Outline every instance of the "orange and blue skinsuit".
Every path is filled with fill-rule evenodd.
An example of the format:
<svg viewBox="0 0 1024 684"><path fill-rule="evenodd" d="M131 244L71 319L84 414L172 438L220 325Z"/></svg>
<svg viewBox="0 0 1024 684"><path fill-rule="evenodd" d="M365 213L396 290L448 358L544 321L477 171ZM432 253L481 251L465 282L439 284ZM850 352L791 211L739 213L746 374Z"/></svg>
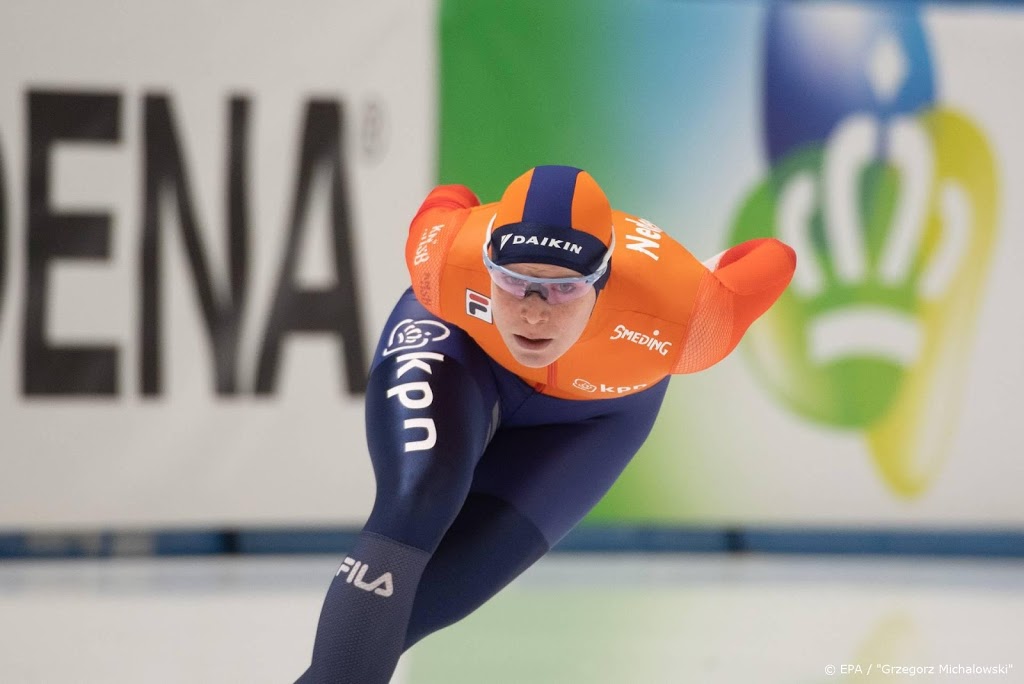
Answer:
<svg viewBox="0 0 1024 684"><path fill-rule="evenodd" d="M729 249L707 266L652 223L622 212L612 212L616 241L610 271L581 340L548 368L527 368L515 362L494 326L490 310L491 281L480 256L487 228L499 206L480 203L469 189L455 185L436 188L423 203L411 225L406 253L413 286L396 305L376 350L366 396L367 439L378 491L370 517L331 585L321 613L311 665L301 682L387 683L401 653L423 637L468 615L541 557L599 501L646 439L657 415L671 374L697 372L723 359L735 347L750 324L772 304L788 284L796 265L793 250L776 240L754 240Z"/></svg>
<svg viewBox="0 0 1024 684"><path fill-rule="evenodd" d="M722 360L737 344L750 324L776 300L790 281L796 264L793 249L774 239L753 240L723 252L712 270L650 221L618 211L612 212L616 241L611 278L601 292L584 336L562 357L546 368L536 369L517 364L484 311L489 304L490 278L481 261L481 249L489 222L498 210L498 203L481 205L466 186L438 186L425 200L411 226L405 255L417 298L431 314L464 330L493 360L546 395L563 399L586 400L626 395L653 386L668 375L700 371Z"/></svg>

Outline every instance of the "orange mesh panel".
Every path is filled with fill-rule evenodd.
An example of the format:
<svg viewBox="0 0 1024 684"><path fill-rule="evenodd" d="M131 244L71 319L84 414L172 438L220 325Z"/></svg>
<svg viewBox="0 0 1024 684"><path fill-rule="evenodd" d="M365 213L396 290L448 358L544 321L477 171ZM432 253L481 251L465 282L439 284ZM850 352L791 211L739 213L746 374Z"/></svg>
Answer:
<svg viewBox="0 0 1024 684"><path fill-rule="evenodd" d="M674 374L699 371L712 365L727 356L737 344L750 325L772 305L784 291L793 275L796 264L796 256L792 248L774 239L755 239L734 247L723 254L716 271L706 273L701 281L682 350L673 370Z"/></svg>
<svg viewBox="0 0 1024 684"><path fill-rule="evenodd" d="M675 374L697 372L713 365L725 357L736 344L733 340L734 328L734 295L709 271L701 279L680 353L671 372Z"/></svg>
<svg viewBox="0 0 1024 684"><path fill-rule="evenodd" d="M441 207L425 211L416 218L410 232L406 250L406 257L415 294L422 305L433 314L440 316L441 279L448 253L469 211L459 210L464 215L457 217L451 209Z"/></svg>

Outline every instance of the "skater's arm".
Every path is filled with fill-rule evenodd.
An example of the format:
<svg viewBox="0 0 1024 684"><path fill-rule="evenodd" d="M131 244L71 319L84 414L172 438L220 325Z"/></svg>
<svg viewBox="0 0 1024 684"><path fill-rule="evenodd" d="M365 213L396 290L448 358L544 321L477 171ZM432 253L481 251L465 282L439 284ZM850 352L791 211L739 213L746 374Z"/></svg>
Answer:
<svg viewBox="0 0 1024 684"><path fill-rule="evenodd" d="M789 284L795 270L796 256L793 249L780 241L770 238L759 238L742 243L705 262L708 270L700 281L696 298L689 320L681 353L673 368L673 373L689 373L706 369L726 357L736 346L751 324L775 302Z"/></svg>
<svg viewBox="0 0 1024 684"><path fill-rule="evenodd" d="M441 277L450 247L472 208L480 204L478 198L468 187L461 185L443 185L435 188L422 203L410 226L405 251L406 260L415 294L426 309L436 316L441 316L440 303L440 289Z"/></svg>

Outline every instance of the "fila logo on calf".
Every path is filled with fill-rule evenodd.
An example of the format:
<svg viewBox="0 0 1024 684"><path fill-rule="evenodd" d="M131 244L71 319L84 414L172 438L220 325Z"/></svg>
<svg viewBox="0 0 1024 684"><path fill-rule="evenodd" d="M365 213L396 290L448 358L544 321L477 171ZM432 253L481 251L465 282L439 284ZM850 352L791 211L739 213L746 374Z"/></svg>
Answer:
<svg viewBox="0 0 1024 684"><path fill-rule="evenodd" d="M384 597L390 597L393 593L393 578L390 572L385 573L372 582L366 582L364 578L368 569L368 565L346 556L335 576L347 573L346 582L362 590Z"/></svg>

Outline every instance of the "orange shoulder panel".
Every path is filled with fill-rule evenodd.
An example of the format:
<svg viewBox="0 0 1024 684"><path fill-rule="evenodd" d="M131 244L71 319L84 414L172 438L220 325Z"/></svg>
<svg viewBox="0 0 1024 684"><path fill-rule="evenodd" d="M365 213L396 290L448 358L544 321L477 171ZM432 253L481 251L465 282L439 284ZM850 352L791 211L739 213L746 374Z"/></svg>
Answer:
<svg viewBox="0 0 1024 684"><path fill-rule="evenodd" d="M700 280L707 270L686 248L648 220L614 210L613 215L616 243L611 262L611 275L605 288L600 294L589 326L580 342L557 363L572 371L572 380L582 377L584 386L596 386L595 398L607 398L608 394L623 395L651 386L670 374L679 355Z"/></svg>
<svg viewBox="0 0 1024 684"><path fill-rule="evenodd" d="M434 315L441 317L440 300L441 278L450 249L471 208L479 205L479 200L470 189L462 185L448 185L437 187L427 196L410 225L405 252L406 262L410 273L413 290L421 304Z"/></svg>

